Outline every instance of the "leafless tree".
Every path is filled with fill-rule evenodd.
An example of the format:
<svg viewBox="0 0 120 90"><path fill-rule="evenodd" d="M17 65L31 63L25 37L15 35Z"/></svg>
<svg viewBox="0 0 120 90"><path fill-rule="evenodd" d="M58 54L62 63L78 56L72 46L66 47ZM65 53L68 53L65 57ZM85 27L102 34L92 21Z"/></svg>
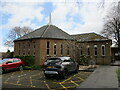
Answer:
<svg viewBox="0 0 120 90"><path fill-rule="evenodd" d="M102 35L103 33L106 37L110 38L113 38L115 40L113 41L116 45L117 46L118 46L120 50L120 2L118 2L117 5L116 5L112 8L108 14L108 17L107 15L106 20L104 26L104 30L102 31Z"/></svg>
<svg viewBox="0 0 120 90"><path fill-rule="evenodd" d="M26 26L22 27L17 26L13 28L12 28L8 34L8 36L5 43L4 44L5 46L12 47L14 46L13 40L14 40L21 37L26 34L34 30L30 29L32 28Z"/></svg>

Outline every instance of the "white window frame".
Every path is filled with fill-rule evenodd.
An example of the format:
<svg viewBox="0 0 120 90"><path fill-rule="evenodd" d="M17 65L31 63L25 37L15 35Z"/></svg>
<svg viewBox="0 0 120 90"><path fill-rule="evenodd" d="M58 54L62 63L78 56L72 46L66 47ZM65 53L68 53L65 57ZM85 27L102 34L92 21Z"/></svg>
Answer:
<svg viewBox="0 0 120 90"><path fill-rule="evenodd" d="M101 45L101 54L103 56L107 55L106 54L106 52L105 45ZM104 47L104 55L103 54L103 48L102 47Z"/></svg>
<svg viewBox="0 0 120 90"><path fill-rule="evenodd" d="M94 45L94 52L94 56L97 56L98 55L98 46L96 45ZM96 49L95 48L97 48L97 55L96 54Z"/></svg>
<svg viewBox="0 0 120 90"><path fill-rule="evenodd" d="M53 55L56 56L57 55L57 45L58 44L54 43L53 48ZM56 48L54 47L55 45L56 47ZM55 53L56 50L56 55Z"/></svg>

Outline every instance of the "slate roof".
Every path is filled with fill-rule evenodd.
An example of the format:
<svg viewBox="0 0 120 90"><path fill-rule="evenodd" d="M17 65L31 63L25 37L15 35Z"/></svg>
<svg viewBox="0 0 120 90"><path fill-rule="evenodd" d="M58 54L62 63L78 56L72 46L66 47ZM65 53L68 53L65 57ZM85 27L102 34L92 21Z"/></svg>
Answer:
<svg viewBox="0 0 120 90"><path fill-rule="evenodd" d="M69 40L73 40L73 39L70 35L59 28L53 25L46 25L42 27L37 29L36 30L25 35L20 38L16 39L15 41L23 40L37 38L51 39L63 39L67 40L65 39Z"/></svg>
<svg viewBox="0 0 120 90"><path fill-rule="evenodd" d="M112 40L110 39L109 39L98 34L94 33L84 33L86 34L81 34L71 35L73 38L80 42L89 41L101 41Z"/></svg>

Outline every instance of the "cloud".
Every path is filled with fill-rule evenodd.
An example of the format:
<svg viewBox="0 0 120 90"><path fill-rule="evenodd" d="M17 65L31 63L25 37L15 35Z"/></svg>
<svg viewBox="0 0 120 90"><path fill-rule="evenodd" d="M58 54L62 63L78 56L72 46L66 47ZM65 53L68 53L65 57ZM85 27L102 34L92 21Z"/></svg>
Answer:
<svg viewBox="0 0 120 90"><path fill-rule="evenodd" d="M16 26L22 26L20 27L27 26L28 26L34 29L34 28L38 27L37 25L39 24L35 23L35 19L39 21L39 22L43 22L42 21L44 17L44 14L43 16L42 11L45 9L42 6L43 3L32 3L28 2L30 3L26 3L10 2L3 2L2 4L1 2L0 11L2 18L0 18L3 22L4 19L5 21L0 24L0 32L1 36L0 41L0 51L5 51L9 48L7 47L4 46L4 42L3 38L8 38L7 37L7 36L5 37L5 33L4 35L3 31L7 33L8 33L9 30ZM13 48L11 48L9 49L13 50ZM34 21L34 23L32 22Z"/></svg>
<svg viewBox="0 0 120 90"><path fill-rule="evenodd" d="M20 3L5 3L5 6L4 4L0 10L0 12L4 13L2 14L6 13L4 14L9 14L10 16L7 21L8 21L7 24L2 25L2 28L12 28L16 26L24 26L23 24L25 23L33 28L36 26L35 23L33 25L32 20L37 19L40 21L43 21L41 20L45 17L44 16L41 12L45 9L44 8L39 6L39 7L34 6L38 4L34 3L32 4L30 3L25 3L27 4L23 3L24 4Z"/></svg>
<svg viewBox="0 0 120 90"><path fill-rule="evenodd" d="M76 7L77 4L73 3L59 3L53 2L53 4L55 8L52 13L52 23L61 28L70 34L75 34L84 33L93 32L100 33L103 28L104 21L104 17L105 18L107 13L110 8L111 2L105 2L105 8L99 8L99 2L95 1L97 2L89 2L83 1L85 2L81 2L80 7L80 9L77 5ZM76 16L78 17L77 20L77 22L74 20ZM81 23L82 22L84 23Z"/></svg>
<svg viewBox="0 0 120 90"><path fill-rule="evenodd" d="M57 26L70 34L76 34L92 32L101 33L99 32L103 29L104 19L107 14L107 13L111 7L112 0L107 1L105 0L105 5L104 3L105 8L99 8L99 6L100 0L80 0L79 6L75 1L75 0L36 0L15 0L11 1L7 0L3 0L1 5L0 8L0 13L3 14L8 14L9 16L10 17L5 19L7 19L5 24L3 24L0 26L0 30L9 29L10 29L16 26L29 26L32 28L37 28L41 26L43 22L45 19L47 23L49 19L48 15L44 15L47 13L43 13L43 12L46 7L44 7L44 4L46 4L46 2L51 2L53 6L52 13L52 24ZM6 47L2 47L0 50L5 50ZM37 23L34 21L38 20L39 22ZM1 42L1 38L0 40ZM2 45L1 43L0 45Z"/></svg>

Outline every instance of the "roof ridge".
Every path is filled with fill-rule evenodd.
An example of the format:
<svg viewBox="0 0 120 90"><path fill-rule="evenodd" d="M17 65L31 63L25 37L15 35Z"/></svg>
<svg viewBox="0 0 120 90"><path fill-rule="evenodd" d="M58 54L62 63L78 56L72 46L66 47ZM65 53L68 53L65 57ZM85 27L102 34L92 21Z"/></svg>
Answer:
<svg viewBox="0 0 120 90"><path fill-rule="evenodd" d="M58 28L58 27L54 25L54 26L66 34L73 39L75 38L71 37L72 36L60 28Z"/></svg>
<svg viewBox="0 0 120 90"><path fill-rule="evenodd" d="M50 26L51 25L45 25L47 26L43 33L42 33L41 37L43 37L43 36L47 30Z"/></svg>

